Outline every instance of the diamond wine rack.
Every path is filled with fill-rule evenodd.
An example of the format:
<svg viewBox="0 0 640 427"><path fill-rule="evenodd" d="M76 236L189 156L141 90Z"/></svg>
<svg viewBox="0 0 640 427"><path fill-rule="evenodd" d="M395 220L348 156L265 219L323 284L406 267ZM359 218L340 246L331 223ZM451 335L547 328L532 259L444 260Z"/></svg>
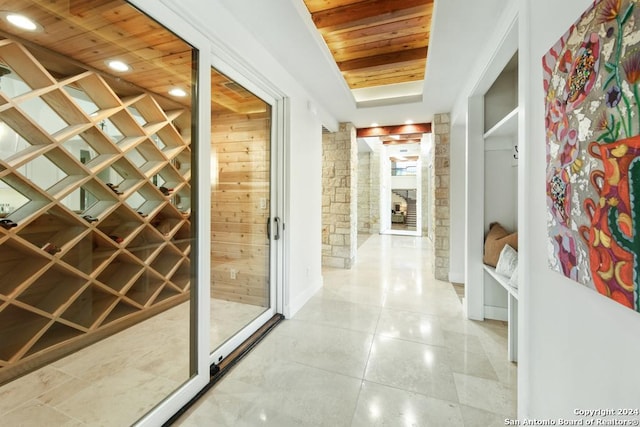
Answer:
<svg viewBox="0 0 640 427"><path fill-rule="evenodd" d="M0 123L14 135L10 152L3 146L0 152L0 384L38 365L63 355L188 299L190 286L190 229L191 189L190 111L183 109L165 111L149 92L123 98L119 97L102 76L92 71L56 79L21 43L6 39L0 41L0 66L9 70L17 88L12 96L0 88Z"/></svg>

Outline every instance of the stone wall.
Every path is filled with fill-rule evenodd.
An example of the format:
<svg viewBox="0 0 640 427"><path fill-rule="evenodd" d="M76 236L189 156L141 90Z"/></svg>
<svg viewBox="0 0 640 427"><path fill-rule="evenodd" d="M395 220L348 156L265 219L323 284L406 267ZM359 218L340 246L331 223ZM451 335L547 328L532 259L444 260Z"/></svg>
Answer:
<svg viewBox="0 0 640 427"><path fill-rule="evenodd" d="M450 224L450 201L449 197L450 185L450 129L449 114L435 114L433 125L433 140L434 144L433 153L433 218L433 268L436 279L448 281L449 267L449 246Z"/></svg>
<svg viewBox="0 0 640 427"><path fill-rule="evenodd" d="M370 197L370 227L371 233L376 234L380 232L380 203L381 181L381 157L382 143L378 142L377 144L372 144L372 150L370 157L371 164L370 167L371 184Z"/></svg>
<svg viewBox="0 0 640 427"><path fill-rule="evenodd" d="M322 258L323 266L343 268L351 268L355 260L357 245L358 220L357 189L358 156L355 127L349 123L341 123L338 132L323 135L323 182L322 215L323 219L322 242Z"/></svg>
<svg viewBox="0 0 640 427"><path fill-rule="evenodd" d="M433 240L432 226L431 226L433 218L432 215L432 206L433 202L432 197L433 188L430 186L434 179L433 174L433 159L431 158L432 154L424 146L421 147L422 165L421 175L422 181L422 232L422 236ZM423 138L422 144L428 144L430 141ZM431 135L428 136L432 141Z"/></svg>
<svg viewBox="0 0 640 427"><path fill-rule="evenodd" d="M357 190L358 216L358 233L371 234L371 192L372 188L371 157L371 152L362 152L358 154L358 186Z"/></svg>

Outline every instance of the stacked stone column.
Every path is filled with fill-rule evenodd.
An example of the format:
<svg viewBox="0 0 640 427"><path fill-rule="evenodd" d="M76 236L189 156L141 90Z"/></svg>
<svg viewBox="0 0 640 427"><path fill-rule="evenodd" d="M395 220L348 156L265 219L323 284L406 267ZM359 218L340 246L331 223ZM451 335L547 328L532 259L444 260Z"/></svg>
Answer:
<svg viewBox="0 0 640 427"><path fill-rule="evenodd" d="M371 191L372 187L371 182L371 152L358 153L358 233L369 234L371 233Z"/></svg>
<svg viewBox="0 0 640 427"><path fill-rule="evenodd" d="M323 182L322 215L323 219L322 242L322 256L323 266L349 269L355 261L357 246L358 212L357 205L357 182L358 156L355 127L350 123L341 123L337 132L323 135Z"/></svg>
<svg viewBox="0 0 640 427"><path fill-rule="evenodd" d="M436 279L448 281L449 272L450 236L450 127L449 114L435 114L433 125L433 138L434 142L433 157L433 193L434 198L433 209L433 270Z"/></svg>

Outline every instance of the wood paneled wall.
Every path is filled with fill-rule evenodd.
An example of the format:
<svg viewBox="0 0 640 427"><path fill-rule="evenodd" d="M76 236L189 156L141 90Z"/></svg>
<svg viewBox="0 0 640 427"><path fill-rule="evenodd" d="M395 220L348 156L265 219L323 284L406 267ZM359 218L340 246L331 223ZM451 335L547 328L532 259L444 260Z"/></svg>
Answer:
<svg viewBox="0 0 640 427"><path fill-rule="evenodd" d="M270 111L259 113L246 114L215 112L212 116L212 154L215 160L212 190L211 219L211 258L212 270L211 297L268 307L269 244L265 227L269 217L270 193ZM231 278L235 270L235 279Z"/></svg>

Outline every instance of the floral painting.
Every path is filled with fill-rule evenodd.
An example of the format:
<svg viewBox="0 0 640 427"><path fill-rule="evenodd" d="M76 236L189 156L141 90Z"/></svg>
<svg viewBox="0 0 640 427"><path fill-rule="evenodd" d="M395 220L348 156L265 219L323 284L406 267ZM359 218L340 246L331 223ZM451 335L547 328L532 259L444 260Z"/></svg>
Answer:
<svg viewBox="0 0 640 427"><path fill-rule="evenodd" d="M636 311L640 311L639 290L640 272L640 115L640 6L636 0L601 0L595 2L560 39L543 58L547 160L546 187L548 217L548 257L552 269Z"/></svg>

